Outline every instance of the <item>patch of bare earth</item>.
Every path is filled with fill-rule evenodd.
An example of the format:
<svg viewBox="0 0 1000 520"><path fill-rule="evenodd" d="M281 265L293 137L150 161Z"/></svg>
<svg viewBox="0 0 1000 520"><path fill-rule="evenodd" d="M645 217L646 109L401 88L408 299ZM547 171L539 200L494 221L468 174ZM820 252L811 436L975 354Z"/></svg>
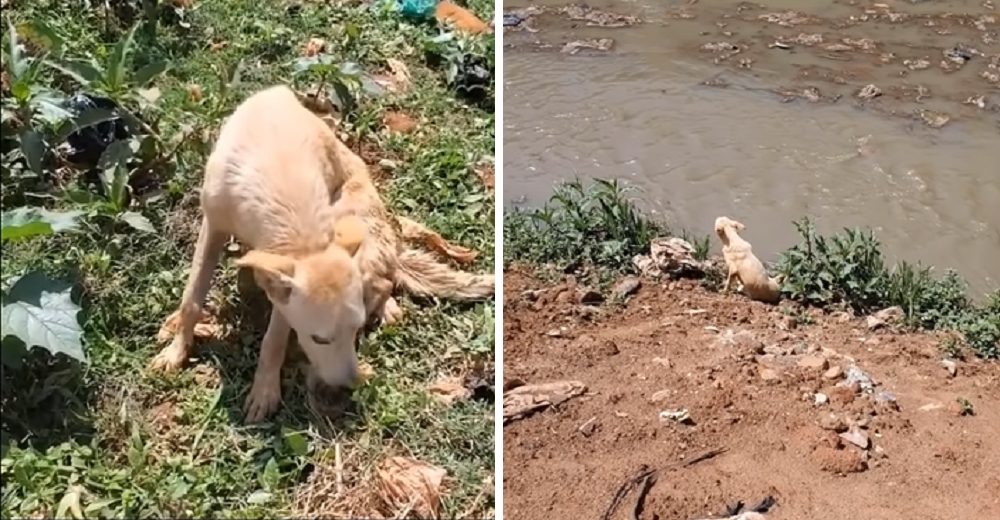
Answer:
<svg viewBox="0 0 1000 520"><path fill-rule="evenodd" d="M625 306L596 308L578 303L582 292L568 283L546 284L516 269L504 273L504 387L578 380L587 391L504 425L504 512L509 519L599 518L623 483L642 471L654 470L657 478L644 498L639 518L696 519L720 513L739 500L751 505L770 495L777 501L766 515L769 520L796 519L1000 518L1000 437L1000 365L971 359L958 363L954 377L942 364L938 338L928 334L900 333L885 327L872 332L863 319L809 311L807 319L792 320L777 307L753 302L740 295L722 295L704 290L694 281L655 282L647 279ZM609 518L630 518L642 487L636 484ZM718 448L726 451L687 466L685 462ZM968 399L975 415L962 415L958 399Z"/></svg>

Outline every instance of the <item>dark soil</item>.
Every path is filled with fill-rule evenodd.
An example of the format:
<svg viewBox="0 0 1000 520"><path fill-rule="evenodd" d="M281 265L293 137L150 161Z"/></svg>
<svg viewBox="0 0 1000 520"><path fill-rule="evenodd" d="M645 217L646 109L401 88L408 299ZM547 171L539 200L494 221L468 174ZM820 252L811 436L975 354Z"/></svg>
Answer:
<svg viewBox="0 0 1000 520"><path fill-rule="evenodd" d="M646 281L625 305L581 306L573 281L549 285L518 269L504 272L504 386L578 379L589 387L584 395L504 426L504 513L508 519L600 518L618 489L645 466L657 471L657 478L645 499L640 518L695 519L720 514L739 500L751 505L770 495L777 501L767 519L1000 519L1000 364L973 359L959 361L955 378L942 365L941 336L868 329L862 317L754 303L740 295L722 295L705 290L695 281ZM847 371L853 363L876 381L871 394L848 384L833 366ZM641 486L635 486L612 517L630 518ZM867 449L858 448L837 435L847 427L871 440ZM690 424L659 419L661 410L688 409ZM727 451L685 468L683 463L715 448ZM963 415L960 399L972 404L972 415ZM816 405L816 392L827 395L827 404Z"/></svg>

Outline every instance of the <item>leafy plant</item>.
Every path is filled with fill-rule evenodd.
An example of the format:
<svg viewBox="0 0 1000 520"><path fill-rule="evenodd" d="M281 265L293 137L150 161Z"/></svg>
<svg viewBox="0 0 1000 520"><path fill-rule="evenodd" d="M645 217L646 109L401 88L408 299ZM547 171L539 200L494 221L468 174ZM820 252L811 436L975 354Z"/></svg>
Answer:
<svg viewBox="0 0 1000 520"><path fill-rule="evenodd" d="M167 61L153 61L139 68L133 68L133 56L137 24L127 31L123 37L114 46L105 62L101 63L92 56L86 59L47 61L48 65L70 77L82 87L88 90L104 93L113 99L121 101L130 99L145 105L154 102L159 93L141 90L168 69Z"/></svg>
<svg viewBox="0 0 1000 520"><path fill-rule="evenodd" d="M629 190L616 181L597 180L588 188L578 181L568 182L557 186L549 202L539 209L524 210L516 209L504 216L505 249L509 260L519 260L537 263L556 263L564 270L587 264L597 265L615 272L629 272L633 270L631 259L634 255L646 252L652 239L666 231L665 227L645 217L626 196Z"/></svg>
<svg viewBox="0 0 1000 520"><path fill-rule="evenodd" d="M316 81L315 95L320 98L322 94L334 104L343 116L350 115L355 111L357 104L357 97L355 92L362 88L362 81L361 70L356 63L350 62L337 63L332 56L321 53L315 56L299 58L294 63L294 75L301 77L305 76Z"/></svg>
<svg viewBox="0 0 1000 520"><path fill-rule="evenodd" d="M785 276L782 289L789 298L807 303L821 306L845 302L861 312L877 308L885 304L888 279L879 243L870 230L845 229L842 233L827 237L818 234L812 222L807 218L794 223L802 238L802 242L781 254L777 270Z"/></svg>
<svg viewBox="0 0 1000 520"><path fill-rule="evenodd" d="M0 347L0 359L6 366L17 367L27 348L41 347L53 354L60 353L81 361L85 361L81 340L82 330L76 318L81 308L72 301L72 287L50 279L40 272L31 272L19 278L2 297L2 343ZM62 213L33 208L20 208L3 213L2 242L20 240L75 228L79 212L68 212Z"/></svg>

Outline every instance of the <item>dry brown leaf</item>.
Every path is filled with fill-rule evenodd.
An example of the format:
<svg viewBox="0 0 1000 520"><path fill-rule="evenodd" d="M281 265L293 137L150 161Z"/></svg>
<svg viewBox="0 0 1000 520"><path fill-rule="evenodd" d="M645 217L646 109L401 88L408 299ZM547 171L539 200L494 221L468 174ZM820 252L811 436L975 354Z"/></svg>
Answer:
<svg viewBox="0 0 1000 520"><path fill-rule="evenodd" d="M440 518L442 487L448 471L418 460L406 457L391 457L383 462L377 471L377 493L383 508L382 513L391 517L422 518Z"/></svg>
<svg viewBox="0 0 1000 520"><path fill-rule="evenodd" d="M383 123L391 132L405 134L412 132L418 127L417 122L411 117L403 112L393 111L388 111L383 114Z"/></svg>
<svg viewBox="0 0 1000 520"><path fill-rule="evenodd" d="M386 62L388 70L386 73L371 77L375 82L393 93L400 93L408 90L411 83L411 77L410 72L405 63L397 59L389 58Z"/></svg>
<svg viewBox="0 0 1000 520"><path fill-rule="evenodd" d="M325 49L326 45L326 41L320 38L311 38L305 45L302 54L306 57L313 57L321 53Z"/></svg>
<svg viewBox="0 0 1000 520"><path fill-rule="evenodd" d="M490 193L494 192L495 187L495 170L493 164L482 164L474 170L477 176Z"/></svg>
<svg viewBox="0 0 1000 520"><path fill-rule="evenodd" d="M476 251L449 242L436 232L417 222L405 217L399 216L397 220L400 225L404 239L423 243L425 247L459 263L465 264L473 262L478 255Z"/></svg>
<svg viewBox="0 0 1000 520"><path fill-rule="evenodd" d="M197 84L189 84L188 87L188 94L191 101L196 103L200 102L203 98L203 92L201 87Z"/></svg>
<svg viewBox="0 0 1000 520"><path fill-rule="evenodd" d="M221 330L220 325L214 322L212 316L205 310L203 310L199 321L195 326L193 335L197 338L216 338L220 336ZM157 341L161 343L166 343L171 341L176 334L178 330L180 319L180 314L178 310L167 317L157 334Z"/></svg>
<svg viewBox="0 0 1000 520"><path fill-rule="evenodd" d="M471 396L471 392L463 385L463 381L461 377L450 376L439 380L429 386L427 391L437 400L445 404L450 405L457 401L465 399Z"/></svg>

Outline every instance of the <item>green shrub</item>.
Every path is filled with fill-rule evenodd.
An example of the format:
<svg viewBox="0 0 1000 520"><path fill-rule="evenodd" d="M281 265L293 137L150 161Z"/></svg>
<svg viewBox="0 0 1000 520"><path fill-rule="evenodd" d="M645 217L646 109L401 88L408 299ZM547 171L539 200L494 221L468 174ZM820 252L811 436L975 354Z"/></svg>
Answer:
<svg viewBox="0 0 1000 520"><path fill-rule="evenodd" d="M583 265L596 265L613 272L630 272L634 269L631 260L634 255L648 253L650 241L668 230L642 214L627 196L629 190L616 181L597 180L587 188L577 180L556 186L554 194L542 208L525 210L516 209L507 213L504 219L504 248L506 261L523 261L542 264L554 264L565 271Z"/></svg>
<svg viewBox="0 0 1000 520"><path fill-rule="evenodd" d="M783 291L791 299L819 306L844 303L863 313L884 306L888 285L888 278L879 242L870 231L845 229L843 233L827 237L817 234L813 223L807 218L794 223L804 241L782 253L778 265L778 271L785 276Z"/></svg>

